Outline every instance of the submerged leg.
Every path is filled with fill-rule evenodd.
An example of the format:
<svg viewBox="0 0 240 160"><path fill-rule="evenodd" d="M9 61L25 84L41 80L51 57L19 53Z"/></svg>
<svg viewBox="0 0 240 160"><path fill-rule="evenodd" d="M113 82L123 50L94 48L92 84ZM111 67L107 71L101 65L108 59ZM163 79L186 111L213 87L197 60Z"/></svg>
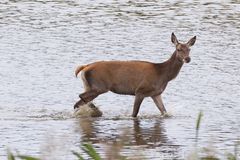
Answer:
<svg viewBox="0 0 240 160"><path fill-rule="evenodd" d="M160 111L162 115L166 114L167 112L162 101L161 95L156 95L158 96L152 96L152 98L154 102Z"/></svg>
<svg viewBox="0 0 240 160"><path fill-rule="evenodd" d="M139 111L140 106L144 98L143 96L136 95L135 98L133 110L132 117L136 117Z"/></svg>

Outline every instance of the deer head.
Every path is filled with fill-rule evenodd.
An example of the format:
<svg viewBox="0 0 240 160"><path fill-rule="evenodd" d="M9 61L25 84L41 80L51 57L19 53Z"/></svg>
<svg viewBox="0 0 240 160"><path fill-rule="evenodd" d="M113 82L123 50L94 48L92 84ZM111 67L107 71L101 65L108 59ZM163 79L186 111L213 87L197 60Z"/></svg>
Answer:
<svg viewBox="0 0 240 160"><path fill-rule="evenodd" d="M196 40L196 36L195 36L192 38L186 43L179 43L174 33L172 33L171 38L172 43L175 45L176 49L176 55L179 61L186 63L189 63L191 60L190 55L189 57L190 47L193 46Z"/></svg>

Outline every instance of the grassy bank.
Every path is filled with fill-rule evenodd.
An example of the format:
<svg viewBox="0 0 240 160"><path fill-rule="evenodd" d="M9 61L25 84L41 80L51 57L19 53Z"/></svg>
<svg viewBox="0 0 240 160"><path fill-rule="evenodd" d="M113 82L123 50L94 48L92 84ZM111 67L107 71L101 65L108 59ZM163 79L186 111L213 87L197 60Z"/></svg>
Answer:
<svg viewBox="0 0 240 160"><path fill-rule="evenodd" d="M80 148L88 157L87 159L97 160L101 160L105 159L110 160L123 160L136 159L136 156L128 157L121 155L121 151L124 147L124 136L121 141L123 142L117 142L116 144L109 146L107 146L111 149L105 153L105 158L101 157L99 153L97 151L93 146L93 145L89 143L81 144ZM195 135L195 144L194 151L193 151L184 159L189 160L221 160L213 153L209 153L205 156L201 156L203 151L199 149L198 145L199 133L201 122L203 117L203 113L199 112L196 122ZM11 151L8 151L8 160L40 160L42 159L30 156L18 154L14 155ZM240 144L239 140L235 145L235 149L234 153L227 153L225 158L223 159L232 160L236 160L239 158L238 155L238 148ZM85 159L81 153L76 151L72 151L72 154L79 160L85 160ZM211 150L211 148L204 148L206 152L206 150Z"/></svg>

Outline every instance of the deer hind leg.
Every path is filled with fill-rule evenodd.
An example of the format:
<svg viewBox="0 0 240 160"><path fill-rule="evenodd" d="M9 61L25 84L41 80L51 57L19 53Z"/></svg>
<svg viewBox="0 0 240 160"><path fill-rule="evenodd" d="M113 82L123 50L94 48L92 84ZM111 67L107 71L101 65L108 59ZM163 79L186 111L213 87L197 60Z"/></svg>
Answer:
<svg viewBox="0 0 240 160"><path fill-rule="evenodd" d="M90 80L87 79L86 74L84 71L82 74L82 79L85 91L85 92L79 95L80 99L74 106L74 109L77 108L82 105L86 104L94 99L99 95L104 93L108 90L102 87L98 88L99 89L94 89L94 88Z"/></svg>
<svg viewBox="0 0 240 160"><path fill-rule="evenodd" d="M90 91L87 91L79 95L79 96L81 99L74 105L74 109L77 108L82 105L86 104L94 99L99 95L105 93L106 91L88 90Z"/></svg>
<svg viewBox="0 0 240 160"><path fill-rule="evenodd" d="M84 70L81 75L81 77L83 84L85 92L83 93L85 93L91 90L91 88L87 80L86 79L86 78ZM86 104L85 100L81 98L81 94L79 95L80 99L80 100L75 103L74 108L74 109L77 108L82 105Z"/></svg>
<svg viewBox="0 0 240 160"><path fill-rule="evenodd" d="M161 95L156 95L158 96L152 96L152 98L154 102L160 111L162 115L166 114L167 112L162 101Z"/></svg>
<svg viewBox="0 0 240 160"><path fill-rule="evenodd" d="M99 91L95 90L91 90L86 92L85 92L79 95L79 96L84 103L87 103L91 101L97 97L97 96L106 92L107 91Z"/></svg>
<svg viewBox="0 0 240 160"><path fill-rule="evenodd" d="M91 90L91 87L89 83L86 78L86 73L83 71L81 75L81 79L82 79L85 92Z"/></svg>

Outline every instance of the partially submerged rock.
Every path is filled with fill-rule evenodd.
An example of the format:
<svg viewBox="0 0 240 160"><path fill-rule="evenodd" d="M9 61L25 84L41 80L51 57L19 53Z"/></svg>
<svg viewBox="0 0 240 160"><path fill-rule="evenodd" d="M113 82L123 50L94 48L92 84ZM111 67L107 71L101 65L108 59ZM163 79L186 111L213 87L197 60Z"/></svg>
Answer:
<svg viewBox="0 0 240 160"><path fill-rule="evenodd" d="M75 117L100 117L102 116L102 112L92 103L90 101L90 103L83 105L79 106L79 108L75 109L74 114Z"/></svg>

